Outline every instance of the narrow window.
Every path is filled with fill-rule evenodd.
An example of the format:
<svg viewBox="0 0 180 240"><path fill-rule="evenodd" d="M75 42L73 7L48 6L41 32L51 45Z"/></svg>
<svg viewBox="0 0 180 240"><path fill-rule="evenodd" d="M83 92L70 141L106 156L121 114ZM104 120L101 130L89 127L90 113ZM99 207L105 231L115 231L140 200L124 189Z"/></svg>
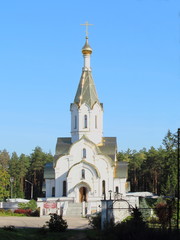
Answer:
<svg viewBox="0 0 180 240"><path fill-rule="evenodd" d="M63 196L66 196L66 181L63 181Z"/></svg>
<svg viewBox="0 0 180 240"><path fill-rule="evenodd" d="M82 175L81 178L84 179L85 179L85 171L86 170L82 169L81 174Z"/></svg>
<svg viewBox="0 0 180 240"><path fill-rule="evenodd" d="M55 197L55 187L52 187L52 197Z"/></svg>
<svg viewBox="0 0 180 240"><path fill-rule="evenodd" d="M86 150L87 149L83 148L83 158L86 158Z"/></svg>
<svg viewBox="0 0 180 240"><path fill-rule="evenodd" d="M95 117L95 127L97 130L97 114Z"/></svg>
<svg viewBox="0 0 180 240"><path fill-rule="evenodd" d="M74 129L78 128L77 127L77 116L75 116L74 123Z"/></svg>
<svg viewBox="0 0 180 240"><path fill-rule="evenodd" d="M103 180L102 183L102 193L104 196L105 192L105 180Z"/></svg>
<svg viewBox="0 0 180 240"><path fill-rule="evenodd" d="M120 187L116 186L115 191L118 195L119 192L119 188Z"/></svg>
<svg viewBox="0 0 180 240"><path fill-rule="evenodd" d="M84 115L84 128L87 128L87 115Z"/></svg>

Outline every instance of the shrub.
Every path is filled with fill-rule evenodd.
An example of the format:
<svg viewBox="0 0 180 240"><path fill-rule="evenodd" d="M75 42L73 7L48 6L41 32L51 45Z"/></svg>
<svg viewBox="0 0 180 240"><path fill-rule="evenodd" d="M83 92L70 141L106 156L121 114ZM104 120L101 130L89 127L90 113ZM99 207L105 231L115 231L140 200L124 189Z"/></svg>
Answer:
<svg viewBox="0 0 180 240"><path fill-rule="evenodd" d="M15 226L11 225L9 226L5 226L4 225L3 230L10 231L16 231Z"/></svg>
<svg viewBox="0 0 180 240"><path fill-rule="evenodd" d="M12 210L9 209L4 212L8 215L12 215L13 214Z"/></svg>
<svg viewBox="0 0 180 240"><path fill-rule="evenodd" d="M35 200L31 200L27 203L19 203L18 206L19 208L24 209L32 209L30 210L35 211L37 208L37 204Z"/></svg>
<svg viewBox="0 0 180 240"><path fill-rule="evenodd" d="M140 199L140 207L139 205L140 211L142 215L143 220L147 220L151 215L151 210L147 204L146 200L147 199L144 198Z"/></svg>
<svg viewBox="0 0 180 240"><path fill-rule="evenodd" d="M36 210L31 212L30 216L39 217L40 215L40 209L38 207Z"/></svg>
<svg viewBox="0 0 180 240"><path fill-rule="evenodd" d="M32 212L30 209L16 209L14 212L14 213L19 214L23 214L27 216L30 216Z"/></svg>
<svg viewBox="0 0 180 240"><path fill-rule="evenodd" d="M46 222L47 226L48 226L50 231L53 232L62 232L66 231L66 230L68 226L66 220L63 219L61 215L60 216L56 214L50 214L50 220Z"/></svg>
<svg viewBox="0 0 180 240"><path fill-rule="evenodd" d="M167 228L171 220L172 216L173 212L172 214L172 209L169 207L167 203L166 203L163 202L159 203L156 205L155 212L159 220L160 225L161 223L162 228Z"/></svg>
<svg viewBox="0 0 180 240"><path fill-rule="evenodd" d="M33 211L35 211L37 208L37 202L34 200L30 200L28 204L28 208L32 210Z"/></svg>
<svg viewBox="0 0 180 240"><path fill-rule="evenodd" d="M132 219L132 216L129 216L127 217L121 221L123 222L121 223L126 222Z"/></svg>
<svg viewBox="0 0 180 240"><path fill-rule="evenodd" d="M148 220L148 222L149 226L154 228L158 227L159 223L158 218L153 216L154 217L150 217Z"/></svg>
<svg viewBox="0 0 180 240"><path fill-rule="evenodd" d="M94 216L89 218L89 223L88 224L94 229L100 230L101 228L101 213L98 213Z"/></svg>
<svg viewBox="0 0 180 240"><path fill-rule="evenodd" d="M128 240L131 239L135 240L136 239L145 239L141 236L147 231L147 227L146 224L143 220L142 215L138 208L133 208L132 215L131 213L131 218L127 218L126 221L125 221L115 224L113 231L114 234L117 238L114 239L119 239L119 238L124 240L124 239Z"/></svg>

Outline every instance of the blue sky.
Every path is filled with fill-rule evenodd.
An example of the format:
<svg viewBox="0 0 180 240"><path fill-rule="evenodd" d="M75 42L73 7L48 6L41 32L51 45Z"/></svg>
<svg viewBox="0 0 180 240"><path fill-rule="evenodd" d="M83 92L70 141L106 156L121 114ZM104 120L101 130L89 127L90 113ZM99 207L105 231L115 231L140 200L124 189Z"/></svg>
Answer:
<svg viewBox="0 0 180 240"><path fill-rule="evenodd" d="M0 150L7 149L11 154L14 150L19 154L24 153L29 155L36 146L40 146L46 152L54 154L57 137L70 137L70 105L73 101L80 78L83 62L81 51L85 41L85 27L79 25L87 21L93 24L89 29L89 42L93 50L91 61L92 73L100 101L104 103L104 136L116 136L118 141L118 150L149 148L153 145L156 149L162 144L162 140L169 129L175 133L180 125L180 5L179 0L120 0L62 1L54 0L50 1L42 0L20 1L9 0L0 2L0 122Z"/></svg>

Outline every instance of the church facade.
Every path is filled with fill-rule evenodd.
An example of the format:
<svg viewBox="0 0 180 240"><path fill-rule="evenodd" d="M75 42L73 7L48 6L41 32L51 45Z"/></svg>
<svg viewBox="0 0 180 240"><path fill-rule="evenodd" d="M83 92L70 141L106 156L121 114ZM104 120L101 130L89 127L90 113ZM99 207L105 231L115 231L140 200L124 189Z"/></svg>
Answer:
<svg viewBox="0 0 180 240"><path fill-rule="evenodd" d="M82 49L84 63L80 80L74 100L74 102L70 104L71 118L71 137L61 137L57 139L56 150L53 163L46 164L44 171L45 186L44 188L46 199L58 199L64 203L67 201L77 203L85 202L93 203L109 197L110 192L115 193L119 193L125 197L127 190L127 163L117 161L116 155L117 153L117 146L116 137L103 137L103 104L99 101L92 75L90 61L92 50L88 42L88 37L86 37L85 45Z"/></svg>

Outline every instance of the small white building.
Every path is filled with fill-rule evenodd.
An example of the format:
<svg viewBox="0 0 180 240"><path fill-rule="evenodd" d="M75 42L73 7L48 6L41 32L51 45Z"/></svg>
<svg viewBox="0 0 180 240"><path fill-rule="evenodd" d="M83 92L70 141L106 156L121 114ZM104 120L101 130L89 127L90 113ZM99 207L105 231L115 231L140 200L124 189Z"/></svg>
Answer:
<svg viewBox="0 0 180 240"><path fill-rule="evenodd" d="M92 212L92 209L97 210L101 200L105 198L109 198L109 191L119 193L123 196L125 196L127 191L127 163L123 162L118 162L116 157L117 149L116 137L103 137L103 104L99 102L99 101L92 75L90 64L90 59L92 52L92 50L88 42L88 37L86 37L86 41L82 51L84 59L84 65L74 101L70 106L71 116L71 138L57 138L56 151L53 163L46 164L44 172L45 186L44 186L46 201L56 199L63 202L64 212L67 207L67 203L77 203L86 202L89 207L89 211Z"/></svg>

